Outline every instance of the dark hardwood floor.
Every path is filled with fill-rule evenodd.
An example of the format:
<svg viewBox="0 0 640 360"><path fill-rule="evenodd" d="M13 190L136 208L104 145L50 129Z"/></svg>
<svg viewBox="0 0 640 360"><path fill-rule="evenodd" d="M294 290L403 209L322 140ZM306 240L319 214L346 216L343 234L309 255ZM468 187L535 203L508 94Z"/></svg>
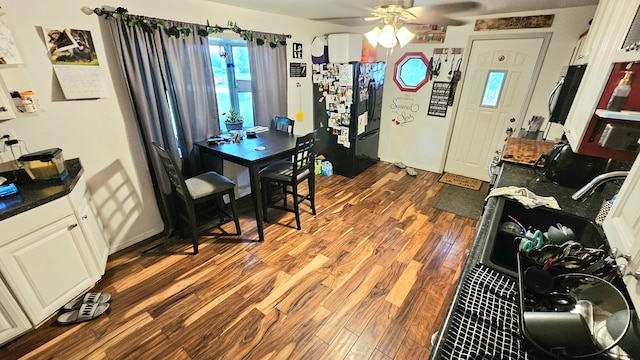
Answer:
<svg viewBox="0 0 640 360"><path fill-rule="evenodd" d="M317 215L313 217L303 204L302 231L296 231L294 215L273 210L265 229L266 242L258 243L252 211L246 201L242 206L242 236L218 236L217 228L201 239L200 254L193 256L190 240L176 240L155 252L142 256L140 252L162 238L149 239L110 256L105 275L93 290L112 294L109 312L94 320L70 326L57 326L53 318L34 330L0 348L1 359L356 359L427 359L431 350L430 338L440 327L468 250L475 236L478 221L441 211L432 207L447 184L438 183L439 174L421 171L414 177L388 163L380 162L354 179L337 176L317 176ZM232 233L233 223L224 226Z"/></svg>

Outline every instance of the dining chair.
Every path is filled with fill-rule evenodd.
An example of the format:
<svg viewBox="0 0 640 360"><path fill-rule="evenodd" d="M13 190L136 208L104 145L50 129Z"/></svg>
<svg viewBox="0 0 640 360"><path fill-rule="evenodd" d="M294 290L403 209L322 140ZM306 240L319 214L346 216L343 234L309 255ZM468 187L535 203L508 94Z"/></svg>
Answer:
<svg viewBox="0 0 640 360"><path fill-rule="evenodd" d="M303 201L308 200L313 215L316 215L315 202L315 175L314 168L316 131L313 132L296 139L296 152L292 160L280 160L263 168L260 172L261 189L263 200L263 217L267 221L267 208L273 208L294 213L296 219L297 229L301 230L300 217L300 210L299 206ZM271 193L273 188L270 184L277 184L281 186L282 196L274 198ZM300 194L299 189L299 185L306 180L308 188L306 194ZM287 196L292 194L292 205L288 206Z"/></svg>
<svg viewBox="0 0 640 360"><path fill-rule="evenodd" d="M211 171L186 179L185 180L175 160L167 150L153 142L154 150L159 157L171 183L176 197L181 200L184 205L184 211L178 211L178 216L187 223L191 230L193 242L193 250L194 254L198 254L198 223L196 206L206 203L214 203L219 218L216 222L209 224L208 228L220 227L221 225L234 221L237 235L241 234L240 226L237 213L234 190L235 185L233 181L213 171ZM220 205L224 203L223 195L228 195L231 211L231 215L224 211Z"/></svg>
<svg viewBox="0 0 640 360"><path fill-rule="evenodd" d="M293 134L294 124L295 126L295 121L286 117L284 117L276 116L271 122L271 129L273 130L287 132L291 134Z"/></svg>

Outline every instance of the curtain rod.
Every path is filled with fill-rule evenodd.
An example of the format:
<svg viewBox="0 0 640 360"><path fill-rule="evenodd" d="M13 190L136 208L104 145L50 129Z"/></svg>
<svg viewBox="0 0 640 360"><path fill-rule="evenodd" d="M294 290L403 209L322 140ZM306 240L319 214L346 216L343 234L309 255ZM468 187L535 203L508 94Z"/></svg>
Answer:
<svg viewBox="0 0 640 360"><path fill-rule="evenodd" d="M240 28L236 22L228 21L227 26L214 25L210 25L208 19L206 25L173 20L166 20L139 15L129 14L127 9L122 7L116 7L105 6L102 8L95 8L92 10L87 7L83 7L83 12L89 14L93 13L106 19L110 17L126 20L128 26L139 26L143 31L152 33L159 29L163 29L169 37L176 38L184 38L191 35L194 31L190 28L180 26L164 27L164 21L171 21L180 22L191 25L197 28L195 32L198 36L206 37L212 34L222 33L224 31L231 31L239 35L243 40L250 41L255 41L258 46L266 44L273 48L280 46L287 46L286 39L291 38L291 34L285 34L259 33L264 34L262 38L256 38L253 30L248 30ZM273 38L270 41L265 34L270 34Z"/></svg>

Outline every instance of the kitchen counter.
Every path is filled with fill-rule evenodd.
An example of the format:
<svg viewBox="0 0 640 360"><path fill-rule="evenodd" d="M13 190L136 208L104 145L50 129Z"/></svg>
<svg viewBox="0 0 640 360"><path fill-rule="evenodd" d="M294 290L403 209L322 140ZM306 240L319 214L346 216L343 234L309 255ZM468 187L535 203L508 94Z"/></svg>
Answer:
<svg viewBox="0 0 640 360"><path fill-rule="evenodd" d="M74 188L83 172L83 168L78 157L73 159L65 160L65 164L68 174L63 180L47 182L33 182L22 184L17 184L18 189L18 193L0 198L0 221L32 209L69 194Z"/></svg>
<svg viewBox="0 0 640 360"><path fill-rule="evenodd" d="M553 196L563 211L593 220L599 211L603 201L610 198L617 191L617 187L611 183L606 183L603 191L597 192L585 201L575 201L570 197L577 189L560 186L546 179L537 180L539 176L532 167L507 163L503 163L494 188L510 186L524 187L540 196ZM440 359L445 336L452 322L452 311L460 296L463 280L480 261L490 225L498 203L497 198L490 198L485 205L484 213L478 228L475 240L471 248L453 296L445 319L437 340L432 350L430 359Z"/></svg>

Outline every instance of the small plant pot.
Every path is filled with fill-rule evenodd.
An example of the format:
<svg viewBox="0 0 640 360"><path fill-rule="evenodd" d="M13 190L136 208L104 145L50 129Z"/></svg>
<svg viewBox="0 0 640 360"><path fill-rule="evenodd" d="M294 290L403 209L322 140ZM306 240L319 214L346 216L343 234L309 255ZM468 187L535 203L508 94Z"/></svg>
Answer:
<svg viewBox="0 0 640 360"><path fill-rule="evenodd" d="M235 122L233 123L229 122L225 122L225 124L227 131L238 130L242 130L243 126L243 122Z"/></svg>

